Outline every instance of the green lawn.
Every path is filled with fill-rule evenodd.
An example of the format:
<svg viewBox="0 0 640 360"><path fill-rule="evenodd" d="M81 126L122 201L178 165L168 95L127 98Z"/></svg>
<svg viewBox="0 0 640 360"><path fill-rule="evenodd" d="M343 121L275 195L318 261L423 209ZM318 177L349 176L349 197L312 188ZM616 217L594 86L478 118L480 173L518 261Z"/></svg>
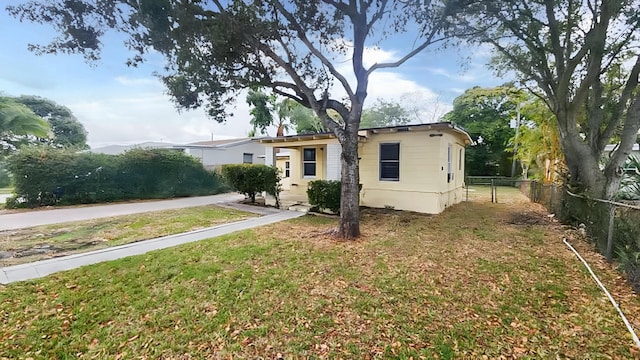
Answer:
<svg viewBox="0 0 640 360"><path fill-rule="evenodd" d="M623 358L634 357L632 340L616 313L579 262L562 244L562 237L568 235L593 266L637 327L640 304L620 276L585 244L553 222L535 205L526 203L494 204L476 202L459 204L436 216L380 210L366 210L361 217L363 236L356 242L339 242L324 234L337 223L334 219L311 216L160 251L53 275L44 279L0 287L0 349L6 358L62 359L71 358L161 358L165 359L244 358L421 358L434 359L483 358Z"/></svg>
<svg viewBox="0 0 640 360"><path fill-rule="evenodd" d="M13 192L13 188L4 188L0 187L0 194L12 194Z"/></svg>
<svg viewBox="0 0 640 360"><path fill-rule="evenodd" d="M256 215L232 209L212 205L206 206L168 210L107 218L42 226L24 229L0 231L0 251L18 254L12 258L0 259L0 267L36 261L56 256L66 255L120 245L153 238L190 231L245 219ZM42 253L27 255L29 250L46 246L52 250Z"/></svg>

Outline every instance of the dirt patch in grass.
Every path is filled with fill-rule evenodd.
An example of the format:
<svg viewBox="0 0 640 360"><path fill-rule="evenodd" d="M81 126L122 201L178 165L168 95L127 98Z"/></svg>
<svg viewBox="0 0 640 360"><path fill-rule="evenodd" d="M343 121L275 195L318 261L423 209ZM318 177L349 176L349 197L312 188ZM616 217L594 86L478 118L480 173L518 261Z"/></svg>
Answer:
<svg viewBox="0 0 640 360"><path fill-rule="evenodd" d="M593 266L636 328L640 327L640 303L619 274L570 229L544 219L515 225L508 222L516 214L548 216L538 205L515 201L503 204L461 203L436 216L409 213L363 210L361 220L363 236L355 241L343 242L325 234L338 223L336 219L310 216L174 248L52 275L44 279L0 287L0 346L5 357L62 358L283 358L370 359L374 358L435 359L484 358L632 358L638 354L629 335L616 313L573 254L561 242L567 236Z"/></svg>
<svg viewBox="0 0 640 360"><path fill-rule="evenodd" d="M507 224L516 225L542 225L551 223L553 220L553 216L546 215L539 212L534 212L529 210L512 213L508 215L509 219L507 220Z"/></svg>
<svg viewBox="0 0 640 360"><path fill-rule="evenodd" d="M245 219L256 215L233 209L214 206L203 206L191 208L168 210L84 221L34 227L25 229L0 231L0 267L30 262L135 242L199 229Z"/></svg>

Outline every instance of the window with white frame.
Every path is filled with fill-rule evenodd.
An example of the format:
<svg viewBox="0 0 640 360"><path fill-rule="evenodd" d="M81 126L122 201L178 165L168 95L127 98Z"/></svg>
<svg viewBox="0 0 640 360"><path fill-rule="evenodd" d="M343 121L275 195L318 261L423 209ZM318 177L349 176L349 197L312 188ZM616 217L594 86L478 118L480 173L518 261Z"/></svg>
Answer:
<svg viewBox="0 0 640 360"><path fill-rule="evenodd" d="M251 153L243 153L243 163L248 164L252 164L253 162L253 154Z"/></svg>
<svg viewBox="0 0 640 360"><path fill-rule="evenodd" d="M285 167L284 172L285 172L284 177L286 178L290 177L290 161L286 161L285 163Z"/></svg>
<svg viewBox="0 0 640 360"><path fill-rule="evenodd" d="M381 143L380 146L380 181L399 181L399 157L400 143Z"/></svg>
<svg viewBox="0 0 640 360"><path fill-rule="evenodd" d="M459 171L462 171L463 152L463 149L459 149L459 156L458 160L459 164Z"/></svg>
<svg viewBox="0 0 640 360"><path fill-rule="evenodd" d="M303 148L303 177L316 177L316 148Z"/></svg>

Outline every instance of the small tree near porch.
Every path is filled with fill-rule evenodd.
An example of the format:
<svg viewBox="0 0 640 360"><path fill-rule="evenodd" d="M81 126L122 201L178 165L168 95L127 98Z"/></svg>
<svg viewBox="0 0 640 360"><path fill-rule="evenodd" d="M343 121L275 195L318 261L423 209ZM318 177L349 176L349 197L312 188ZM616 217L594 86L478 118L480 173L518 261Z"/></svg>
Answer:
<svg viewBox="0 0 640 360"><path fill-rule="evenodd" d="M90 61L97 60L102 46L100 39L109 28L129 34L127 44L135 53L129 63L136 65L152 49L163 54L167 62L166 72L162 76L168 90L180 107L187 108L206 107L213 118L224 122L226 108L242 89L261 87L313 109L326 127L336 135L342 147L342 188L339 236L346 238L359 237L359 202L358 131L370 77L375 70L398 67L432 44L443 40L446 20L453 15L456 2L445 1L339 0L306 1L240 0L221 1L215 0L107 0L97 3L92 0L56 0L45 3L34 1L7 8L12 15L35 22L52 24L60 35L51 44L33 47L37 53L80 52ZM414 47L390 62L365 65L365 51L409 30ZM340 115L338 122L327 115L330 109ZM344 67L345 59L350 59L350 67Z"/></svg>

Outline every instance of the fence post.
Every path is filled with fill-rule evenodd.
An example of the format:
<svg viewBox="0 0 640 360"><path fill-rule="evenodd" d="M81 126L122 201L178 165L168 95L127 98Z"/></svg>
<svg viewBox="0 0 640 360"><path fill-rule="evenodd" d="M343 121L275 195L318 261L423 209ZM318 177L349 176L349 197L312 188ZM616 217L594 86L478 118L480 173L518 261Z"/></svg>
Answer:
<svg viewBox="0 0 640 360"><path fill-rule="evenodd" d="M494 185L493 189L495 196L495 203L498 203L497 189L497 185Z"/></svg>
<svg viewBox="0 0 640 360"><path fill-rule="evenodd" d="M465 182L466 192L466 200L468 203L469 199L469 178L467 177Z"/></svg>
<svg viewBox="0 0 640 360"><path fill-rule="evenodd" d="M611 204L610 203L609 209L610 207L609 216L609 224L607 238L607 246L605 255L608 262L612 261L613 236L614 225L615 213L615 205Z"/></svg>
<svg viewBox="0 0 640 360"><path fill-rule="evenodd" d="M536 182L534 179L531 183L530 181L529 187L530 199L532 202L536 202L535 195Z"/></svg>
<svg viewBox="0 0 640 360"><path fill-rule="evenodd" d="M494 179L491 179L491 202L494 203Z"/></svg>

